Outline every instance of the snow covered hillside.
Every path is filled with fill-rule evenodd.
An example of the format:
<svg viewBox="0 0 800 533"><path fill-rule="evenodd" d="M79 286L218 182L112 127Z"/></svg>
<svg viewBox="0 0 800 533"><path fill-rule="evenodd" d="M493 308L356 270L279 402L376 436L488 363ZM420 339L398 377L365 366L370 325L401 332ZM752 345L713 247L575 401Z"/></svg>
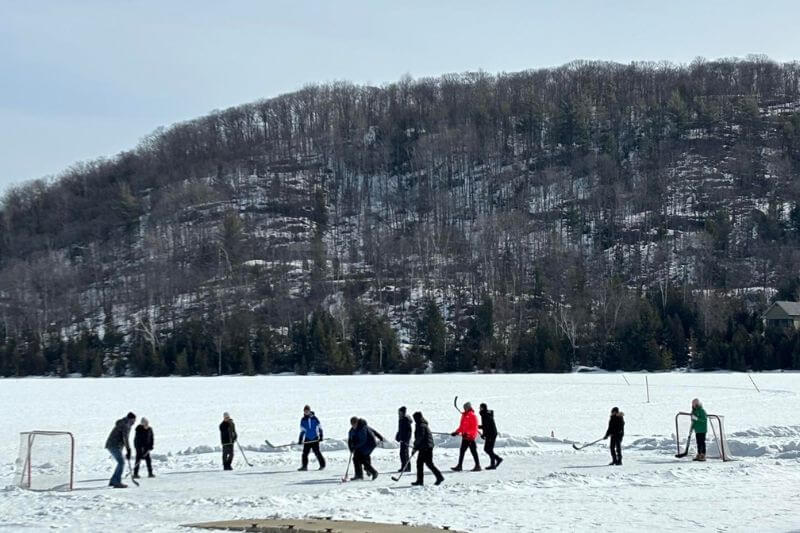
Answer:
<svg viewBox="0 0 800 533"><path fill-rule="evenodd" d="M647 403L643 374L616 374L593 373L560 375L485 375L463 374L411 376L175 378L108 379L0 379L0 529L33 531L56 529L74 531L181 531L180 524L204 520L280 516L323 516L436 525L474 532L558 530L665 531L707 530L728 531L783 531L800 527L800 401L800 381L796 374L755 374L759 394L744 373L689 373L649 374L651 403ZM375 482L340 483L348 458L345 442L349 416L361 416L387 437L394 437L398 406L423 411L435 432L452 432L459 420L451 402L457 394L460 401L485 402L494 410L501 436L497 452L506 459L498 471L449 473L457 458L457 439L438 436L434 459L447 478L442 486L434 488L428 475L425 488L410 488L411 476L393 484L388 473L397 469L397 449L378 449L372 457L381 475ZM69 430L76 438L76 490L66 493L24 491L13 486L19 432L34 429ZM149 419L155 431L155 479L141 479L141 487L115 491L106 487L113 463L103 446L114 421L131 410ZM725 463L713 459L703 464L675 458L674 413L687 410L693 397L702 398L709 413L724 415L731 449L737 460ZM302 407L310 403L325 427L327 470L298 472L299 451L269 451L263 444L265 438L276 444L296 440ZM609 409L616 404L626 413L623 467L610 467L607 449L599 444L576 452L569 444L594 440L604 435ZM233 472L221 471L218 425L225 410L231 412L252 467L245 465L238 450Z"/></svg>

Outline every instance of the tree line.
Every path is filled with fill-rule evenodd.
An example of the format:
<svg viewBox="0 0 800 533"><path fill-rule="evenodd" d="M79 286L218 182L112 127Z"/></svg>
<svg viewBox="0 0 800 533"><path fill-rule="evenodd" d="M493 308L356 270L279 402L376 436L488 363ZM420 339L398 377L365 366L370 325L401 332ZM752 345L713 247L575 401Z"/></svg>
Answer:
<svg viewBox="0 0 800 533"><path fill-rule="evenodd" d="M763 331L759 315L776 296L796 300L800 234L800 65L754 57L689 64L576 62L557 68L492 75L482 72L400 81L379 87L332 83L220 111L155 131L136 147L111 158L78 164L57 176L8 189L0 205L0 314L3 374L145 374L301 372L331 373L438 370L561 371L578 364L608 368L793 368L793 334Z"/></svg>

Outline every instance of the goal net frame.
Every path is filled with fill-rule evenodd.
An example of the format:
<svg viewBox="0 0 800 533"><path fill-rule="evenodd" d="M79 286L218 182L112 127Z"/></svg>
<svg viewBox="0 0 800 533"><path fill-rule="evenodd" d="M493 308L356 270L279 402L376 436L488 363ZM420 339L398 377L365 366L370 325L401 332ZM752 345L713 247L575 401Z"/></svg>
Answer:
<svg viewBox="0 0 800 533"><path fill-rule="evenodd" d="M35 430L20 433L20 447L18 461L22 459L22 466L18 473L17 486L30 490L72 490L74 487L74 472L75 440L72 432L62 431L53 431ZM67 482L53 487L41 489L32 489L32 475L36 475L32 467L32 454L35 454L35 444L37 436L52 437L67 437L66 441L69 448L69 459L68 478Z"/></svg>
<svg viewBox="0 0 800 533"><path fill-rule="evenodd" d="M729 461L733 460L731 456L726 436L723 415L707 414L708 426L714 438L714 442L719 453L719 458L725 461ZM680 417L687 417L691 420L692 414L688 412L678 412L675 416L675 436L678 455L684 451L681 449L682 443L682 438L680 432ZM691 433L691 429L688 431Z"/></svg>

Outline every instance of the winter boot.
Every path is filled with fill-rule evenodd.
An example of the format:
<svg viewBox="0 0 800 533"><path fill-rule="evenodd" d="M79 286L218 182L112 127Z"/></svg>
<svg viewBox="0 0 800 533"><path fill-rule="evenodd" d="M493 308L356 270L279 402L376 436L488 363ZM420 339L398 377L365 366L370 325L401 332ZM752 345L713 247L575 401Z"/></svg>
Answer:
<svg viewBox="0 0 800 533"><path fill-rule="evenodd" d="M502 458L498 456L495 461L495 469L500 466L500 465L503 461L503 459Z"/></svg>
<svg viewBox="0 0 800 533"><path fill-rule="evenodd" d="M444 480L444 477L440 477L435 481L435 485L437 486L441 484Z"/></svg>
<svg viewBox="0 0 800 533"><path fill-rule="evenodd" d="M706 461L706 455L704 454L699 454L697 461L703 462Z"/></svg>
<svg viewBox="0 0 800 533"><path fill-rule="evenodd" d="M122 488L127 488L129 487L125 484L121 483L119 483L111 485L112 487L117 489Z"/></svg>
<svg viewBox="0 0 800 533"><path fill-rule="evenodd" d="M462 466L460 465L456 465L458 466L451 467L451 470L455 472L459 472L462 471Z"/></svg>
<svg viewBox="0 0 800 533"><path fill-rule="evenodd" d="M307 466L302 466L296 470L300 471L306 471L308 470Z"/></svg>
<svg viewBox="0 0 800 533"><path fill-rule="evenodd" d="M482 469L480 465L475 465L471 471L474 472L478 472L482 471Z"/></svg>
<svg viewBox="0 0 800 533"><path fill-rule="evenodd" d="M413 486L422 486L425 484L421 481L415 481L410 484Z"/></svg>
<svg viewBox="0 0 800 533"><path fill-rule="evenodd" d="M373 481L378 477L379 473L375 470L374 470L371 475Z"/></svg>

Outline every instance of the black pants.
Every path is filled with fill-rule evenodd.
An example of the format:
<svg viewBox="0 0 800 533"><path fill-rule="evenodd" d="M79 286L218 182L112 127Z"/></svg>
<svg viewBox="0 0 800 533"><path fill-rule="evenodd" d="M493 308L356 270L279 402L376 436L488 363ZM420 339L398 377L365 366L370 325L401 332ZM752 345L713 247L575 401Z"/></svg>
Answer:
<svg viewBox="0 0 800 533"><path fill-rule="evenodd" d="M436 480L439 481L443 480L444 478L440 471L433 463L433 449L420 449L417 453L417 461L416 465L417 473L417 483L423 484L424 474L423 470L425 465L436 476Z"/></svg>
<svg viewBox="0 0 800 533"><path fill-rule="evenodd" d="M610 450L612 458L613 464L618 465L622 465L622 459L621 444L623 435L611 435L610 439Z"/></svg>
<svg viewBox="0 0 800 533"><path fill-rule="evenodd" d="M222 454L223 470L232 470L232 463L234 456L234 446L231 442L231 444L224 444L222 447Z"/></svg>
<svg viewBox="0 0 800 533"><path fill-rule="evenodd" d="M355 478L363 478L364 471L371 476L377 475L377 471L372 467L370 455L361 452L357 450L353 454L353 461L355 473Z"/></svg>
<svg viewBox="0 0 800 533"><path fill-rule="evenodd" d="M148 471L148 475L153 476L152 464L150 455L149 450L137 449L136 451L136 455L134 471L134 476L138 476L139 472L140 462L144 460Z"/></svg>
<svg viewBox="0 0 800 533"><path fill-rule="evenodd" d="M490 460L491 466L496 466L499 461L500 457L494 453L494 449L497 437L496 435L489 436L485 435L484 438L484 452L489 456Z"/></svg>
<svg viewBox="0 0 800 533"><path fill-rule="evenodd" d="M461 468L463 464L463 460L467 449L469 449L474 460L475 467L480 467L480 463L478 455L477 448L475 441L473 440L462 437L462 440L459 455L458 467Z"/></svg>
<svg viewBox="0 0 800 533"><path fill-rule="evenodd" d="M307 469L308 463L309 452L313 451L314 454L319 464L320 469L325 468L326 462L320 451L319 442L305 443L303 447L302 458L302 467Z"/></svg>
<svg viewBox="0 0 800 533"><path fill-rule="evenodd" d="M706 433L696 433L697 452L699 454L706 455Z"/></svg>
<svg viewBox="0 0 800 533"><path fill-rule="evenodd" d="M411 472L411 466L409 463L409 444L401 441L400 446L400 460L401 464L399 472L402 471L404 467L406 472Z"/></svg>

